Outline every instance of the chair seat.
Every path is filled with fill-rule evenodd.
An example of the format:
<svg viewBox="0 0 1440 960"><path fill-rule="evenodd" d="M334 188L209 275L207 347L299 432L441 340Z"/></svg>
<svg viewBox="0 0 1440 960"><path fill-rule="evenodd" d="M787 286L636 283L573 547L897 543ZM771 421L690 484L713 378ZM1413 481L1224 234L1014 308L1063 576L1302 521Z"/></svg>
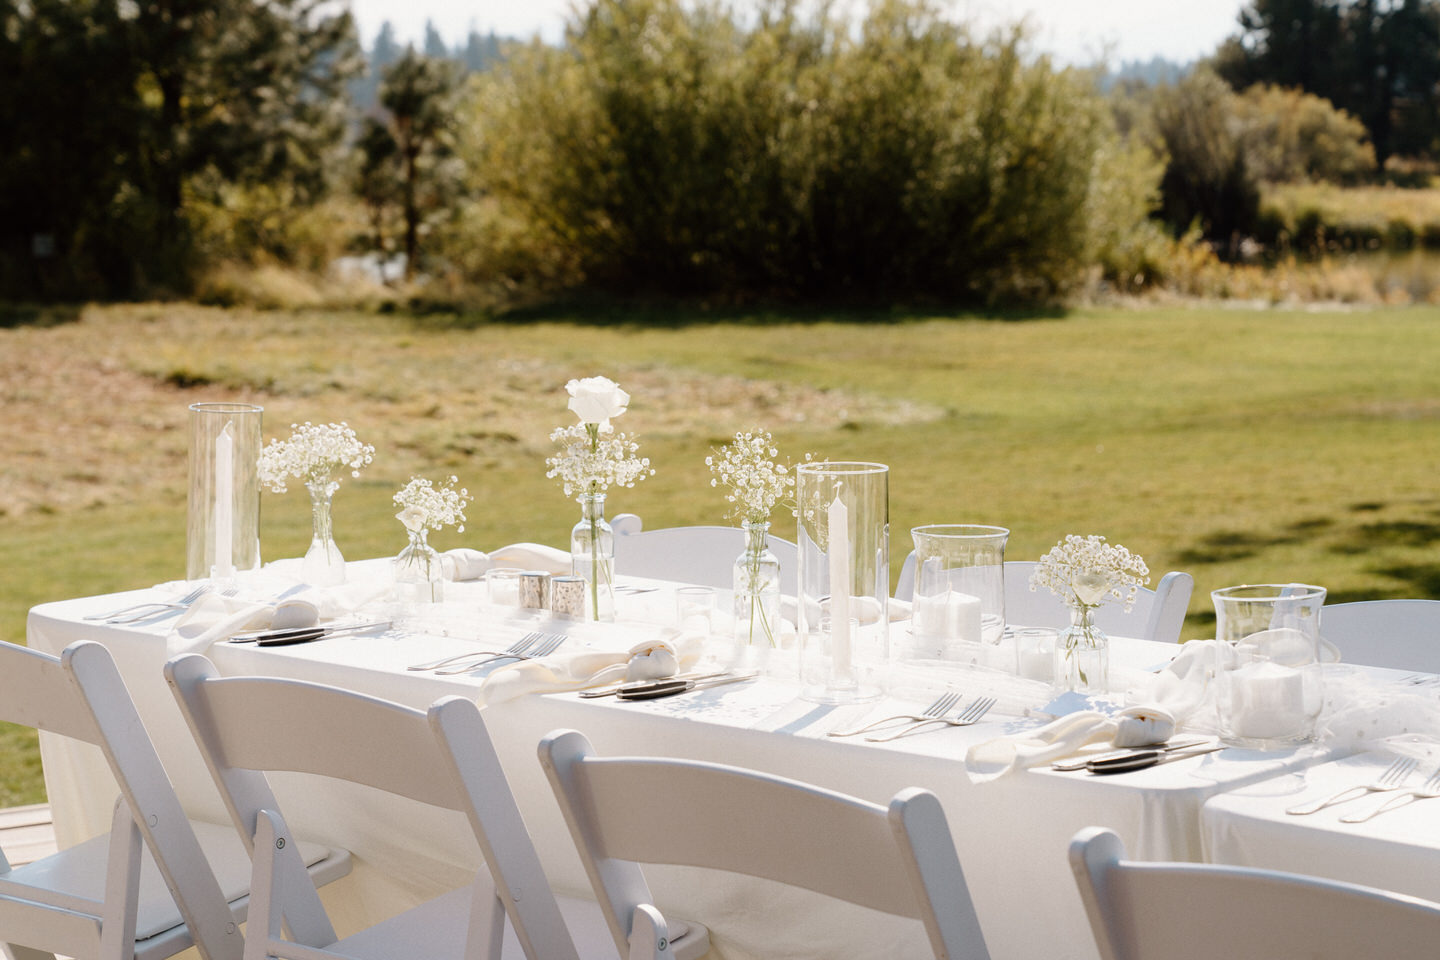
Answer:
<svg viewBox="0 0 1440 960"><path fill-rule="evenodd" d="M10 882L28 888L31 898L46 900L58 906L92 912L104 898L109 837L102 835L6 873L0 876L0 894ZM238 922L245 918L251 879L251 861L233 827L192 821L194 833ZM164 940L167 947L174 944L173 936L162 936L181 926L181 914L148 850L143 850L136 930L137 958L142 958L160 944L145 944L151 940ZM333 851L321 845L301 842L298 850L317 882L328 882L350 872L349 854L345 851ZM188 939L188 931L178 931Z"/></svg>
<svg viewBox="0 0 1440 960"><path fill-rule="evenodd" d="M396 956L422 957L426 960L462 960L472 888L466 885L342 940L329 949L354 960L394 960ZM602 912L596 902L563 896L557 898L562 917L577 947L581 960L616 960L618 955ZM670 920L673 934L679 926L685 931L672 941L677 960L697 960L709 951L709 932L703 925ZM507 921L502 956L508 960L523 960L524 953L512 926Z"/></svg>

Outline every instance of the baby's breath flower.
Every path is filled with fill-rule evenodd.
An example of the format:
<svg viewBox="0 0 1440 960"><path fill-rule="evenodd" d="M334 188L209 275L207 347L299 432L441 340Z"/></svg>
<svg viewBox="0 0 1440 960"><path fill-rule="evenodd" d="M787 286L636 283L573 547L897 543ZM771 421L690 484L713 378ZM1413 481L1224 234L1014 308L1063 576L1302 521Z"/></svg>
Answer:
<svg viewBox="0 0 1440 960"><path fill-rule="evenodd" d="M437 531L447 525L457 525L457 532L464 532L465 515L464 510L470 501L467 488L455 488L458 478L452 475L446 481L444 487L436 487L428 478L412 477L392 498L395 504L403 508L397 517L407 529L417 531L425 526Z"/></svg>
<svg viewBox="0 0 1440 960"><path fill-rule="evenodd" d="M1033 592L1042 585L1067 602L1090 606L1099 605L1107 596L1123 600L1126 613L1132 608L1138 587L1148 582L1149 570L1142 558L1133 554L1121 545L1109 545L1104 537L1068 535L1040 559L1030 579L1030 588Z"/></svg>
<svg viewBox="0 0 1440 960"><path fill-rule="evenodd" d="M308 486L320 485L327 494L333 494L341 482L335 475L348 468L352 477L358 478L361 469L373 461L374 447L360 442L355 433L345 422L315 425L308 422L298 425L292 424L292 435L284 440L275 439L259 453L257 467L259 480L277 494L286 492L289 478L299 478Z"/></svg>
<svg viewBox="0 0 1440 960"><path fill-rule="evenodd" d="M610 424L582 423L555 429L549 437L560 448L558 454L547 459L547 478L559 479L567 496L601 493L611 486L631 487L654 473L648 458L638 457L638 443L625 433L617 433Z"/></svg>
<svg viewBox="0 0 1440 960"><path fill-rule="evenodd" d="M795 479L788 466L775 460L779 452L768 431L736 432L732 442L714 451L705 461L712 473L711 487L725 486L729 490L725 498L730 505L726 518L754 523L767 522L776 505L789 499L795 487Z"/></svg>

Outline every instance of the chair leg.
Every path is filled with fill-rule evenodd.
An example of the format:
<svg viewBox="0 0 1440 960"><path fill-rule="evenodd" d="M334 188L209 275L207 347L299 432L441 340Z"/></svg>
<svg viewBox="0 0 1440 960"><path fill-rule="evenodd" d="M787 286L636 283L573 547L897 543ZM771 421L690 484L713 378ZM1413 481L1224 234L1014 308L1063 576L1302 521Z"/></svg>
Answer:
<svg viewBox="0 0 1440 960"><path fill-rule="evenodd" d="M670 944L667 924L658 910L649 904L640 904L634 910L631 920L628 960L674 960L674 954Z"/></svg>

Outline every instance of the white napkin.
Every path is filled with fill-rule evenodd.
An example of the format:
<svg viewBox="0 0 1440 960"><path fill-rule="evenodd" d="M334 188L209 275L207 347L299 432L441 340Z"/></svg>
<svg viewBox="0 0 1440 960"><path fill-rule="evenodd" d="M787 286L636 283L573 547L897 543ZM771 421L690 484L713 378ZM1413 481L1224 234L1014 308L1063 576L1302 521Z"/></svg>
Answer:
<svg viewBox="0 0 1440 960"><path fill-rule="evenodd" d="M1097 711L1079 711L1060 718L1038 729L974 745L967 754L966 770L972 782L985 782L1018 770L1040 765L1075 753L1091 743L1108 742L1116 746L1135 746L1162 741L1174 733L1176 728L1206 714L1205 706L1213 706L1213 674L1218 641L1195 640L1184 644L1173 662L1125 694L1130 706L1113 717Z"/></svg>
<svg viewBox="0 0 1440 960"><path fill-rule="evenodd" d="M504 702L526 694L566 691L628 680L655 679L672 676L694 665L700 659L705 638L699 634L668 631L668 635L640 642L623 652L588 651L517 662L497 669L484 680L476 696L478 705Z"/></svg>
<svg viewBox="0 0 1440 960"><path fill-rule="evenodd" d="M311 626L323 620L331 620L351 614L366 604L387 596L392 586L387 578L374 578L323 588L293 583L278 590L265 588L257 583L230 597L211 592L192 605L176 622L167 636L167 658L184 653L203 652L212 644L244 630L277 629Z"/></svg>
<svg viewBox="0 0 1440 960"><path fill-rule="evenodd" d="M527 570L545 571L553 575L570 573L572 567L571 554L556 548L534 543L517 543L501 547L488 553L470 548L458 548L443 552L441 556L443 576L447 579L459 581L480 579L491 567L517 567Z"/></svg>

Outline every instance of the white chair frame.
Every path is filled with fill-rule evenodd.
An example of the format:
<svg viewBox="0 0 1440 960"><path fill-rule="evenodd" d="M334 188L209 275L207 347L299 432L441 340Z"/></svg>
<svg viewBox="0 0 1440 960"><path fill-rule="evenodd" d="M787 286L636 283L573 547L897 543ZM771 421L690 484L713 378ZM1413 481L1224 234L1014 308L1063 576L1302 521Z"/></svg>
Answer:
<svg viewBox="0 0 1440 960"><path fill-rule="evenodd" d="M1108 634L1169 642L1179 642L1194 583L1192 574L1172 570L1161 577L1154 590L1139 587L1132 609L1126 614L1121 603L1111 601L1101 605L1095 612L1096 625ZM1032 561L1008 561L1004 564L1006 621L1018 626L1063 627L1069 624L1068 608L1048 590L1029 591L1029 578L1037 564ZM913 600L916 553L911 551L902 565L894 596L907 602Z"/></svg>
<svg viewBox="0 0 1440 960"><path fill-rule="evenodd" d="M619 514L612 523L615 551L615 570L617 574L677 581L729 590L733 587L733 561L744 549L744 536L741 528L722 526L685 526L642 530L642 519L634 514ZM781 594L795 596L798 570L798 548L793 542L769 535L766 544L780 562Z"/></svg>
<svg viewBox="0 0 1440 960"><path fill-rule="evenodd" d="M1418 599L1393 599L1324 605L1321 609L1320 629L1323 636L1339 649L1342 661L1367 665L1436 673L1440 673L1440 600Z"/></svg>
<svg viewBox="0 0 1440 960"><path fill-rule="evenodd" d="M673 957L666 921L655 906L640 863L709 867L777 881L923 923L936 958L988 960L988 952L941 806L933 793L913 788L901 792L885 807L800 782L734 767L694 761L627 757L597 757L585 737L577 731L555 731L541 741L540 756L619 951L630 960L668 960Z"/></svg>
<svg viewBox="0 0 1440 960"><path fill-rule="evenodd" d="M1126 861L1122 841L1111 831L1091 826L1075 835L1068 854L1102 960L1274 960L1283 956L1311 960L1353 960L1368 956L1411 957L1433 956L1440 941L1440 905L1358 885L1282 872L1220 865Z"/></svg>
<svg viewBox="0 0 1440 960"><path fill-rule="evenodd" d="M0 642L0 719L99 746L119 787L110 833L13 870L0 851L0 940L15 960L52 960L55 953L102 960L159 960L195 946L206 960L239 960L244 942L237 923L245 918L243 901L233 915L192 825L186 817L107 648L84 640L67 647L59 657ZM174 902L174 918L167 916L169 904L155 901L153 876L158 873ZM160 929L136 941L142 912L147 914L141 932L158 925Z"/></svg>
<svg viewBox="0 0 1440 960"><path fill-rule="evenodd" d="M458 696L442 699L423 712L384 700L321 684L262 677L221 677L206 658L190 654L167 663L166 675L238 829L254 854L254 893L245 960L331 960L353 957L405 960L450 956L476 960L498 960L503 955L507 918L522 953L531 960L579 960L572 932L585 925L570 916L588 909L590 939L605 948L601 955L588 948L584 956L613 956L594 903L573 901L566 916L551 891L475 702ZM439 808L464 812L485 859L474 882L344 939L338 939L314 889L299 872L286 824L265 772L288 771L325 776L364 785ZM293 736L297 727L307 730L306 737Z"/></svg>

